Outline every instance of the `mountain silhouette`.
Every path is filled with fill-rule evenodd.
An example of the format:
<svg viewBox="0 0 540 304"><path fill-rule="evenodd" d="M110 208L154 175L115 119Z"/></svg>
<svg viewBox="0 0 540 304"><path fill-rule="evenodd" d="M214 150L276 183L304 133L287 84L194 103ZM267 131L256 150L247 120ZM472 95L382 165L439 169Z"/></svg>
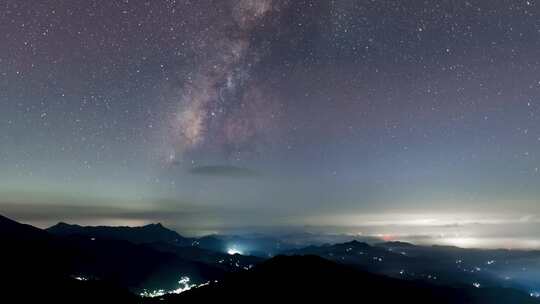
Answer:
<svg viewBox="0 0 540 304"><path fill-rule="evenodd" d="M205 263L183 259L174 253L156 250L149 246L137 244L122 240L92 238L81 235L58 236L28 225L21 224L4 217L0 217L0 241L2 245L2 273L17 285L22 286L31 286L35 280L42 281L48 281L52 276L63 280L74 277L80 277L102 281L112 285L138 292L147 289L175 289L181 276L188 276L195 283L200 283L221 278L224 274L224 270Z"/></svg>
<svg viewBox="0 0 540 304"><path fill-rule="evenodd" d="M375 246L355 241L341 244L308 247L295 251L302 254L281 255L264 261L259 258L237 255L228 255L197 247L181 247L168 242L137 243L111 238L99 238L82 233L55 234L0 216L1 269L0 284L5 292L0 294L1 303L165 303L198 303L208 301L256 302L261 301L353 301L363 303L388 303L401 302L424 303L540 303L526 293L517 290L497 287L479 288L458 284L448 285L413 279L398 279L365 271L363 267L353 263L355 254L386 254L385 259L400 261L420 261L425 251L433 255L440 251L454 259L454 254L466 252L454 248L426 247L391 243ZM155 298L142 298L135 295L143 289L152 290L156 289L173 290L181 276L188 276L197 287L179 294L169 294ZM396 252L397 248L407 247L411 256ZM167 228L154 225L147 228L162 231ZM471 250L470 257L481 254ZM425 259L424 263L433 263L431 259ZM130 232L125 234L133 238Z"/></svg>
<svg viewBox="0 0 540 304"><path fill-rule="evenodd" d="M2 256L0 261L3 274L8 274L19 278L31 272L38 274L42 273L61 274L67 273L69 266L70 258L75 252L72 247L62 241L58 238L42 230L26 224L21 224L6 217L0 216L0 241L2 245L0 252Z"/></svg>

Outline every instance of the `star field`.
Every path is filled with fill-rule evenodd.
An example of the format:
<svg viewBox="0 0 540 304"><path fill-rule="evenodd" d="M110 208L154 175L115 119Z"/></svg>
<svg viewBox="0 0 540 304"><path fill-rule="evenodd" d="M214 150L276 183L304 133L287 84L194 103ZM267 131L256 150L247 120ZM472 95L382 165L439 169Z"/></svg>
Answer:
<svg viewBox="0 0 540 304"><path fill-rule="evenodd" d="M305 225L356 226L356 220L331 220L346 214L409 214L434 216L441 227L456 222L482 222L488 217L521 231L523 225L539 222L540 172L540 4L535 1L289 1L285 0L235 1L19 1L6 0L0 6L0 191L7 198L0 202L20 218L41 219L20 206L27 203L38 209L53 204L90 208L110 208L110 218L149 221L153 212L165 214L165 220L179 227L185 224L206 229L252 225ZM46 218L67 218L75 213L59 211ZM198 214L191 224L184 214ZM476 228L461 229L474 234Z"/></svg>

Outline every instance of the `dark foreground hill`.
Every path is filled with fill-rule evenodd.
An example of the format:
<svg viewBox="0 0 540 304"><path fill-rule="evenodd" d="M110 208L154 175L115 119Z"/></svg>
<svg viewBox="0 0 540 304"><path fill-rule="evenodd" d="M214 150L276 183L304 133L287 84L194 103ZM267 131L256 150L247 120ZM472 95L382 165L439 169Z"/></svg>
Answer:
<svg viewBox="0 0 540 304"><path fill-rule="evenodd" d="M258 265L251 271L231 275L222 282L211 284L190 290L179 295L170 295L156 301L163 303L201 303L213 301L238 303L268 301L283 302L298 301L302 302L323 300L332 302L377 303L488 303L539 303L526 294L515 290L496 288L492 289L458 288L442 287L416 281L406 281L368 273L335 263L316 256L279 256Z"/></svg>
<svg viewBox="0 0 540 304"><path fill-rule="evenodd" d="M540 283L540 251L532 250L482 249L469 249L447 246L421 246L400 242L390 242L371 245L356 241L329 245L313 246L282 252L287 255L316 255L340 264L345 264L366 271L396 278L411 280L422 280L441 285L470 285L479 284L483 287L500 287L515 288L528 293L538 290Z"/></svg>
<svg viewBox="0 0 540 304"><path fill-rule="evenodd" d="M103 303L111 301L118 303L136 303L137 297L125 289L100 281L84 281L78 280L69 275L71 266L76 256L81 253L73 246L54 236L40 229L31 226L18 223L0 215L0 241L1 245L0 256L0 303Z"/></svg>

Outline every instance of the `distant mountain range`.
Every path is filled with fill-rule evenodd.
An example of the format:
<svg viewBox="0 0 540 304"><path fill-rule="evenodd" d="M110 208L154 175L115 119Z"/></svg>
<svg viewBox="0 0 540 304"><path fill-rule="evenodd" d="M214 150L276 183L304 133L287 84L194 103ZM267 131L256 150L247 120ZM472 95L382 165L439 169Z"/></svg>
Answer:
<svg viewBox="0 0 540 304"><path fill-rule="evenodd" d="M286 249L296 248L296 246L283 242L277 239L263 236L225 236L211 235L198 238L192 238L184 237L172 230L168 229L161 224L151 224L139 227L121 227L99 226L82 226L64 223L57 224L45 230L52 234L65 237L74 236L84 237L97 240L122 240L137 244L165 243L176 246L185 247L195 247L227 254L231 247L238 249L238 244L241 244L241 253L258 256L267 258L270 255L276 254Z"/></svg>
<svg viewBox="0 0 540 304"><path fill-rule="evenodd" d="M288 255L316 255L332 261L375 273L397 278L412 280L420 280L453 286L470 286L477 285L485 287L508 287L520 289L529 292L536 292L540 284L540 251L506 250L502 249L498 250L465 249L451 246L419 246L403 242L383 242L372 245L356 241L346 243L318 246L313 246L282 252Z"/></svg>
<svg viewBox="0 0 540 304"><path fill-rule="evenodd" d="M161 224L152 224L140 227L120 227L98 226L85 226L73 225L61 222L45 230L48 232L60 236L85 236L90 238L108 240L123 240L131 242L135 244L140 244L156 242L164 242L177 244L183 246L187 246L191 245L192 240L188 238L184 238L176 232L166 228Z"/></svg>
<svg viewBox="0 0 540 304"><path fill-rule="evenodd" d="M0 216L1 269L0 285L10 292L0 294L0 302L97 303L195 303L208 300L252 302L262 300L289 301L358 299L362 302L390 303L407 301L417 303L540 303L526 292L504 287L524 288L487 279L498 267L521 266L518 261L531 261L538 257L538 252L467 250L453 247L417 246L406 243L383 243L372 245L356 241L339 244L293 248L272 238L212 236L201 238L186 238L158 224L136 227L85 227L61 223L45 230L22 224ZM223 247L231 244L266 248L285 255L268 258L223 253ZM139 297L139 292L156 298ZM481 270L475 269L473 265L483 265Z"/></svg>

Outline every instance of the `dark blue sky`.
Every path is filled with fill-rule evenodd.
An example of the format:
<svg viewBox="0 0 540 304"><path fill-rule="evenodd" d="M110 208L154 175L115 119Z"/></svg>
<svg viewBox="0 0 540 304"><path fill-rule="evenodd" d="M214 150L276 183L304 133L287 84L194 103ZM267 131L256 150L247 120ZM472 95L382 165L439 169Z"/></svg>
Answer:
<svg viewBox="0 0 540 304"><path fill-rule="evenodd" d="M506 231L525 237L524 226L538 224L540 188L540 5L535 1L247 1L45 1L6 0L0 6L0 209L19 219L45 225L59 220L129 224L163 221L182 230L201 232L248 226L301 226L356 227L354 231L399 233L388 222L396 221L418 234L417 227L448 231L457 235Z"/></svg>

